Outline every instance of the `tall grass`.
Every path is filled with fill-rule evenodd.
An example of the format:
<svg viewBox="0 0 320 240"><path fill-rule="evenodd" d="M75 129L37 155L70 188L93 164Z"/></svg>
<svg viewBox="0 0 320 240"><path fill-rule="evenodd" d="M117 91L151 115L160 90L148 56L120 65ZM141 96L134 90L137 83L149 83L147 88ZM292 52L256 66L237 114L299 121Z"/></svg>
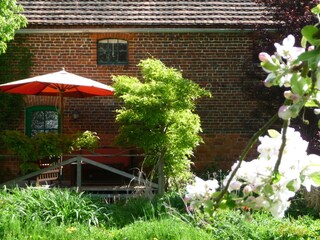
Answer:
<svg viewBox="0 0 320 240"><path fill-rule="evenodd" d="M203 213L187 214L181 198L175 194L160 199L156 198L152 200L141 198L131 199L113 204L108 204L100 199L94 199L89 196L78 193L74 191L59 189L14 189L10 190L4 189L0 191L0 239L8 240L19 239L37 239L96 240L104 239L117 240L123 239L132 240L142 240L147 239L158 240L193 239L191 240L250 239L320 239L320 221L307 216L293 218L275 219L269 214L262 212L251 214L244 214L239 211L222 210L215 212L213 216L208 216Z"/></svg>
<svg viewBox="0 0 320 240"><path fill-rule="evenodd" d="M38 220L47 224L55 222L59 224L82 223L90 225L98 225L100 220L104 220L107 216L100 202L92 200L92 198L85 196L74 191L59 189L34 189L30 188L22 189L16 188L11 190L3 189L0 193L0 207L1 217L0 221L9 221L13 219L20 219L22 223L25 222L30 222Z"/></svg>
<svg viewBox="0 0 320 240"><path fill-rule="evenodd" d="M137 221L133 224L129 225L125 227L120 230L114 232L112 237L109 239L116 240L121 240L125 239L128 240L148 240L146 239L155 240L207 240L212 239L212 234L200 228L196 228L189 224L180 220L180 221L174 218L161 218L157 220L145 221Z"/></svg>
<svg viewBox="0 0 320 240"><path fill-rule="evenodd" d="M109 236L113 236L112 229L108 230L100 227L94 226L90 226L82 224L77 223L71 224L58 224L54 223L50 224L46 224L38 220L29 223L22 227L21 228L20 220L16 219L12 221L11 220L10 225L6 225L4 231L0 231L0 239L5 240L41 240L81 240L104 240L109 239Z"/></svg>

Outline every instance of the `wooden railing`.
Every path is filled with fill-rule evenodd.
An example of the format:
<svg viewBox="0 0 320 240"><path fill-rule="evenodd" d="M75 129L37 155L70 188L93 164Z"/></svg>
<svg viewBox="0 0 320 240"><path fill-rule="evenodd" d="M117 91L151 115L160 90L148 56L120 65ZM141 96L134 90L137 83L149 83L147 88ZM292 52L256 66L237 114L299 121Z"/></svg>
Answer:
<svg viewBox="0 0 320 240"><path fill-rule="evenodd" d="M154 188L158 188L158 185L154 183L142 178L126 172L112 167L106 164L100 163L87 158L93 155L79 155L64 161L60 162L48 167L39 170L28 174L0 184L1 187L5 186L7 187L14 186L20 182L35 177L54 171L64 166L69 164L76 163L76 185L79 189L82 185L82 163L90 164L97 167L116 174L129 179L132 181L138 182L140 184ZM105 155L94 155L97 156L107 156Z"/></svg>

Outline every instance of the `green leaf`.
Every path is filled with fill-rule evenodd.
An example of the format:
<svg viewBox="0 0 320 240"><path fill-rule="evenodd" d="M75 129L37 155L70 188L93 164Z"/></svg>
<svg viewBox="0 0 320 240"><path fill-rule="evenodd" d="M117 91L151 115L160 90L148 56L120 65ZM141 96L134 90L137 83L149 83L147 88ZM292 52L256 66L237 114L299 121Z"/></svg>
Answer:
<svg viewBox="0 0 320 240"><path fill-rule="evenodd" d="M272 195L274 193L273 190L272 186L269 184L267 185L265 185L264 189L264 193L268 195Z"/></svg>
<svg viewBox="0 0 320 240"><path fill-rule="evenodd" d="M318 127L320 130L320 119L318 122Z"/></svg>
<svg viewBox="0 0 320 240"><path fill-rule="evenodd" d="M318 105L315 101L311 100L308 100L305 104L304 106L307 107L318 107Z"/></svg>
<svg viewBox="0 0 320 240"><path fill-rule="evenodd" d="M302 34L307 40L311 45L317 46L320 44L319 33L319 29L317 27L310 25L306 25L308 26L303 27L301 31Z"/></svg>
<svg viewBox="0 0 320 240"><path fill-rule="evenodd" d="M221 209L227 209L228 208L226 202L226 200L223 200L219 203L218 207Z"/></svg>
<svg viewBox="0 0 320 240"><path fill-rule="evenodd" d="M279 136L281 134L279 132L273 129L269 129L268 132L268 133L271 138L275 138Z"/></svg>
<svg viewBox="0 0 320 240"><path fill-rule="evenodd" d="M293 74L293 75L291 79L291 84L292 92L301 96L310 89L312 82L310 78L308 77L301 77L301 76L297 74Z"/></svg>
<svg viewBox="0 0 320 240"><path fill-rule="evenodd" d="M317 6L311 9L311 12L314 14L320 14L320 4L317 5Z"/></svg>
<svg viewBox="0 0 320 240"><path fill-rule="evenodd" d="M304 48L306 48L307 44L307 39L304 37L302 37L301 42L301 46Z"/></svg>
<svg viewBox="0 0 320 240"><path fill-rule="evenodd" d="M275 172L273 175L272 182L273 184L278 183L281 179L281 174L280 176L279 172Z"/></svg>
<svg viewBox="0 0 320 240"><path fill-rule="evenodd" d="M316 173L311 173L313 174L309 175L312 180L319 186L320 184L320 172L314 172Z"/></svg>
<svg viewBox="0 0 320 240"><path fill-rule="evenodd" d="M205 210L210 212L210 210L211 212L213 208L214 210L214 204L212 200L208 200L204 202L204 204Z"/></svg>
<svg viewBox="0 0 320 240"><path fill-rule="evenodd" d="M229 198L228 198L226 203L227 207L231 209L236 207L237 205L235 201L233 199Z"/></svg>
<svg viewBox="0 0 320 240"><path fill-rule="evenodd" d="M317 50L308 51L303 53L299 55L297 60L298 62L301 61L308 61L313 58L317 57L319 53L319 50L315 49Z"/></svg>
<svg viewBox="0 0 320 240"><path fill-rule="evenodd" d="M269 71L276 71L278 70L280 66L278 65L276 65L272 62L261 62L261 67Z"/></svg>
<svg viewBox="0 0 320 240"><path fill-rule="evenodd" d="M286 185L287 189L293 192L295 192L295 187L294 186L295 180L291 180L287 185L287 187Z"/></svg>

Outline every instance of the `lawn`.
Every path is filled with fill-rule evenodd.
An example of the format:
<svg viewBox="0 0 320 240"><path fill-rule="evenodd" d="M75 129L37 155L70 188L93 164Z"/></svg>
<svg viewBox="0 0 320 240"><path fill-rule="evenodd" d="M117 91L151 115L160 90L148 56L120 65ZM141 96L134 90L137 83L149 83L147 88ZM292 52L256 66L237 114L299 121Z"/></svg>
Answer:
<svg viewBox="0 0 320 240"><path fill-rule="evenodd" d="M207 216L200 214L188 214L185 210L183 200L176 194L168 195L162 199L156 198L152 200L141 198L135 198L115 203L108 203L103 199L90 196L64 189L52 189L48 190L28 188L30 189L1 189L0 194L0 239L60 239L80 239L143 240L167 240L184 239L188 240L223 239L320 239L320 220L316 219L317 213L311 212L307 215L303 215L295 208L301 208L301 202L296 201L289 211L290 216L283 219L275 219L265 212L252 213L244 213L239 210L219 210L212 216ZM308 209L304 209L306 214Z"/></svg>

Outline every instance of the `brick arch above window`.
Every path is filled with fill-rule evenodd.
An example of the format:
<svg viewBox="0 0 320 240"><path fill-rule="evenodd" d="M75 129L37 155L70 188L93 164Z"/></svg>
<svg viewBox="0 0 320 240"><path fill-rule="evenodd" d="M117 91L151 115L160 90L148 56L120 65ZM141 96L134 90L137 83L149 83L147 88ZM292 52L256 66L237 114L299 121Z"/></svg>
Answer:
<svg viewBox="0 0 320 240"><path fill-rule="evenodd" d="M120 39L110 38L106 39L101 39L97 41L97 61L98 65L127 65L128 63L128 41Z"/></svg>

